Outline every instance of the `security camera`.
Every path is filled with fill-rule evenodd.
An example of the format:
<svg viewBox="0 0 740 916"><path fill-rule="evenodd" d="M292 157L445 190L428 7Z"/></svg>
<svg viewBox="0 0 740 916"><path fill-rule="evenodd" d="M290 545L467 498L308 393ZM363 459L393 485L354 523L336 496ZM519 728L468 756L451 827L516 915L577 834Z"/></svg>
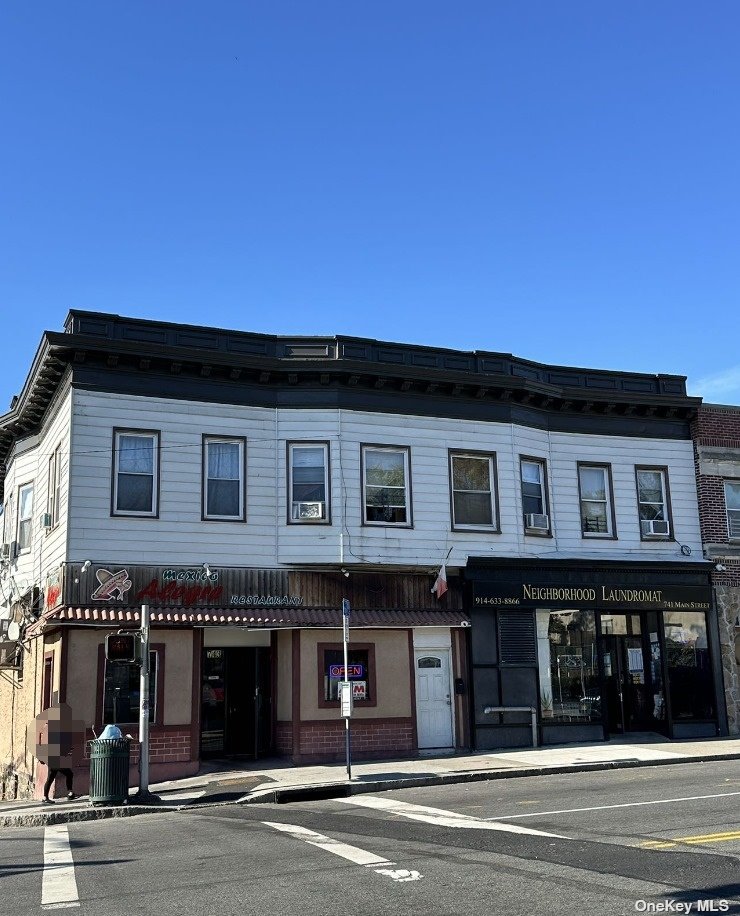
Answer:
<svg viewBox="0 0 740 916"><path fill-rule="evenodd" d="M726 570L726 567L721 563L717 563L715 566L715 570L719 572L722 572Z"/></svg>
<svg viewBox="0 0 740 916"><path fill-rule="evenodd" d="M92 564L90 560L89 559L85 561L84 562L81 568L81 572L84 573L90 568Z"/></svg>
<svg viewBox="0 0 740 916"><path fill-rule="evenodd" d="M471 623L468 621L461 621L461 626L467 628L471 626Z"/></svg>
<svg viewBox="0 0 740 916"><path fill-rule="evenodd" d="M203 566L203 571L206 576L209 577L211 576L211 571L210 567L208 563L204 563Z"/></svg>
<svg viewBox="0 0 740 916"><path fill-rule="evenodd" d="M350 574L348 570L346 568L342 567L341 570L341 572L345 578L348 578Z"/></svg>

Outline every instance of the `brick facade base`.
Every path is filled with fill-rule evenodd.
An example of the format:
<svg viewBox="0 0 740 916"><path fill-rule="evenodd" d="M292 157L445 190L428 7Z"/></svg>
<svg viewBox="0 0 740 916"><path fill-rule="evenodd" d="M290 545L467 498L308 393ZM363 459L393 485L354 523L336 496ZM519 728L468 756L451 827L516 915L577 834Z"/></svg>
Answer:
<svg viewBox="0 0 740 916"><path fill-rule="evenodd" d="M357 760L384 759L412 755L416 752L413 718L396 718L392 719L353 719L351 725L352 757ZM291 761L295 764L305 764L341 761L345 759L345 729L343 719L326 721L320 720L302 722L300 726L299 749L293 752Z"/></svg>
<svg viewBox="0 0 740 916"><path fill-rule="evenodd" d="M198 759L198 748L192 749L190 725L181 726L153 726L150 733L150 767L149 771L150 783L160 782L172 779L183 778L197 774L200 763ZM74 769L74 792L81 795L89 793L90 771L90 748L89 741L95 737L92 731L88 730L85 735L84 758ZM138 785L139 778L138 767L139 755L138 728L127 729L132 738L130 753L129 786ZM45 764L39 764L36 773L34 798L43 798L43 786L49 770ZM59 798L65 795L66 789L64 777L59 776L50 794L53 798L55 790Z"/></svg>

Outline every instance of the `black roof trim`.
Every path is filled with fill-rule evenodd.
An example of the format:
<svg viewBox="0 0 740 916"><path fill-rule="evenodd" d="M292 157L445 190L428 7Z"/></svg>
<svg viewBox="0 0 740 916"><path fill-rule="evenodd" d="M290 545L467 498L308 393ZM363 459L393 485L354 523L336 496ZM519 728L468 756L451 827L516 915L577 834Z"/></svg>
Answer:
<svg viewBox="0 0 740 916"><path fill-rule="evenodd" d="M278 336L124 317L106 313L71 310L62 332L45 332L23 388L0 421L0 500L7 457L16 438L38 432L66 371L71 372L72 385L101 390L261 406L329 407L519 423L539 428L573 432L689 439L688 425L702 400L686 396L685 376L617 372L545 365L502 353L445 349L346 336Z"/></svg>

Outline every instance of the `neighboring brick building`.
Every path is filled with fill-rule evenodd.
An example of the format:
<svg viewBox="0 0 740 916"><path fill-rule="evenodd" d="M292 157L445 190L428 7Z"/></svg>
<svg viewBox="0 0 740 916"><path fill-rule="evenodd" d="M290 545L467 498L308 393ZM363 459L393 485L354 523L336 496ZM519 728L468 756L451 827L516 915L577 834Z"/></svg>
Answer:
<svg viewBox="0 0 740 916"><path fill-rule="evenodd" d="M701 530L705 556L715 563L712 578L718 618L730 734L740 734L740 406L702 404L692 425L692 435L694 443Z"/></svg>

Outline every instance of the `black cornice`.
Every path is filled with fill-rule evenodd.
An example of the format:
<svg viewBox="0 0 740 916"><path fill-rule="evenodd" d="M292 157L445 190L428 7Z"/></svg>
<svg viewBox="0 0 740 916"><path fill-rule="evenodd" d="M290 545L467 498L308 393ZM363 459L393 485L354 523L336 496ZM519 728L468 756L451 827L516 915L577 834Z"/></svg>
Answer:
<svg viewBox="0 0 740 916"><path fill-rule="evenodd" d="M45 333L23 389L0 421L0 479L4 478L5 461L15 439L37 432L66 371L71 370L71 385L93 390L260 406L336 408L517 423L538 428L592 434L689 439L688 425L702 399L686 397L684 377L593 370L540 364L496 352L450 350L351 337L284 337L119 317L103 313L71 311L62 332Z"/></svg>

